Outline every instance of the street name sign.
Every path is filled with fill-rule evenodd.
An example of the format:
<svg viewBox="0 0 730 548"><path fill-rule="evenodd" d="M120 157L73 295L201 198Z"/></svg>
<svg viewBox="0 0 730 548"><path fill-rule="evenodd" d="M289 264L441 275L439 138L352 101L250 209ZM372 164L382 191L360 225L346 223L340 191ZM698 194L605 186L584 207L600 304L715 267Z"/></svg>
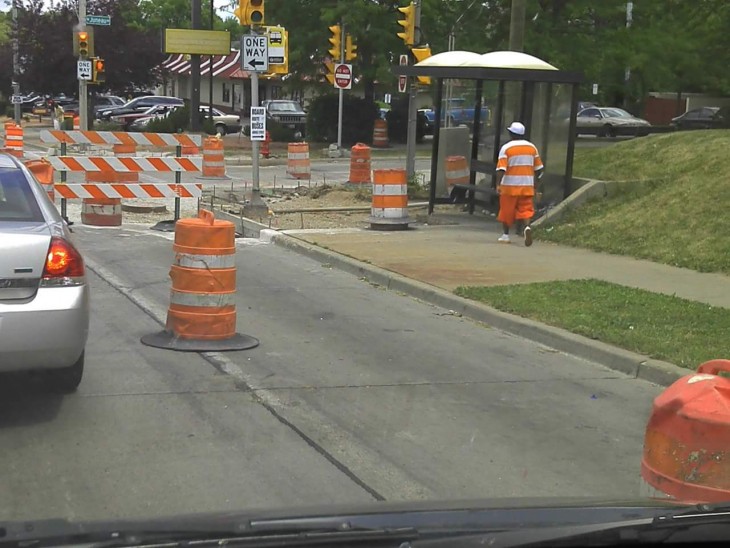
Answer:
<svg viewBox="0 0 730 548"><path fill-rule="evenodd" d="M340 89L351 89L352 85L352 65L348 64L336 63L335 65L334 78L334 87Z"/></svg>
<svg viewBox="0 0 730 548"><path fill-rule="evenodd" d="M80 80L92 80L92 61L88 60L77 60L77 78Z"/></svg>
<svg viewBox="0 0 730 548"><path fill-rule="evenodd" d="M247 71L264 72L268 72L269 66L268 37L264 35L243 35L243 59L242 68Z"/></svg>
<svg viewBox="0 0 730 548"><path fill-rule="evenodd" d="M266 107L254 107L252 106L250 110L250 137L251 141L264 141L266 134Z"/></svg>
<svg viewBox="0 0 730 548"><path fill-rule="evenodd" d="M99 26L111 26L111 16L105 15L87 15L85 21L86 25Z"/></svg>

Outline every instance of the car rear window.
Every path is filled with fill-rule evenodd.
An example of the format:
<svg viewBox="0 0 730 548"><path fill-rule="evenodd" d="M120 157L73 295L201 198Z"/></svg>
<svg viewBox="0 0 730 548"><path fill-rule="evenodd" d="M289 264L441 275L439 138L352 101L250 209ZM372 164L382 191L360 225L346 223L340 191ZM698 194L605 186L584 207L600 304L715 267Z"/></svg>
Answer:
<svg viewBox="0 0 730 548"><path fill-rule="evenodd" d="M22 171L16 168L0 168L0 221L27 221L40 222L44 220L43 216L29 183Z"/></svg>

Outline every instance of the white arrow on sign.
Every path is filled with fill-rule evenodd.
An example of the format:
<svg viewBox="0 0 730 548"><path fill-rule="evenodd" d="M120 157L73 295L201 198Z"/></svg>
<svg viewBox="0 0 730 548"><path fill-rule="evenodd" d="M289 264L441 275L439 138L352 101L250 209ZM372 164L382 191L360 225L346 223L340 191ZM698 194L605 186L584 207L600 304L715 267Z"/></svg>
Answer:
<svg viewBox="0 0 730 548"><path fill-rule="evenodd" d="M248 71L267 72L269 69L268 37L264 35L243 35L243 54L242 69Z"/></svg>

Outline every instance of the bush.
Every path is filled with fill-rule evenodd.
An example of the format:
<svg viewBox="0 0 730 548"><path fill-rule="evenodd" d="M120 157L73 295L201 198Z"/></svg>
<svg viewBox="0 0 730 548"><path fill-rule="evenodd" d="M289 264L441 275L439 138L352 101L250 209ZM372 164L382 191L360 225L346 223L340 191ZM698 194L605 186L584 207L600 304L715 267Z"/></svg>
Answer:
<svg viewBox="0 0 730 548"><path fill-rule="evenodd" d="M359 142L371 143L372 139L374 122L379 112L377 104L345 93L343 107L343 122L342 137L343 145L352 145ZM338 94L331 93L315 98L309 106L307 124L307 135L310 140L322 142L337 142L338 110Z"/></svg>
<svg viewBox="0 0 730 548"><path fill-rule="evenodd" d="M163 118L151 120L147 125L144 131L158 133L180 133L190 130L190 108L188 104L183 107L174 109L170 114ZM202 130L206 133L212 135L216 133L213 121L201 114L200 117Z"/></svg>
<svg viewBox="0 0 730 548"><path fill-rule="evenodd" d="M408 112L408 97L406 96L394 100L391 105L391 109L386 115L386 119L388 123L388 139L395 142L403 143L407 142ZM416 134L416 141L419 143L423 142L425 133L426 119L424 113L418 113L417 117Z"/></svg>

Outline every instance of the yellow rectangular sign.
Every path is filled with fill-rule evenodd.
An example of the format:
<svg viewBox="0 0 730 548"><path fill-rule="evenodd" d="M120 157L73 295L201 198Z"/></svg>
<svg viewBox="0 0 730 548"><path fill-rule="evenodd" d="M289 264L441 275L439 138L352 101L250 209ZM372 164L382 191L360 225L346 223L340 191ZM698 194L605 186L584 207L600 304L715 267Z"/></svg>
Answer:
<svg viewBox="0 0 730 548"><path fill-rule="evenodd" d="M188 54L213 55L227 55L231 52L230 43L230 33L226 31L196 30L182 29L165 29L163 49L164 53L173 54L173 53Z"/></svg>

